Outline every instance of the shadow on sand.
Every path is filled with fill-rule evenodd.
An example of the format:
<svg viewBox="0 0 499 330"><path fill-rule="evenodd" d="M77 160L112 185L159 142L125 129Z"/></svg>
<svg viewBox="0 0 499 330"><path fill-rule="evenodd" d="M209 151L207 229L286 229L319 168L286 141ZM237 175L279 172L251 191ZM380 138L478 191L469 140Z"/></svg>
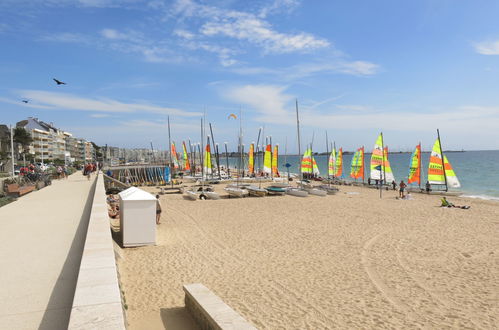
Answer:
<svg viewBox="0 0 499 330"><path fill-rule="evenodd" d="M185 307L180 307L176 308L162 308L160 311L162 321L165 329L172 330L198 330L200 329L195 322Z"/></svg>

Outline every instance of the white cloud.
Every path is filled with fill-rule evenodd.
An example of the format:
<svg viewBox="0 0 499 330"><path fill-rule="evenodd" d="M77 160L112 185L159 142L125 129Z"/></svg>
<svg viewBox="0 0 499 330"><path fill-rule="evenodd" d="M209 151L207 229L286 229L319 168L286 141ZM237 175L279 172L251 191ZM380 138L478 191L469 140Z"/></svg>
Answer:
<svg viewBox="0 0 499 330"><path fill-rule="evenodd" d="M247 85L229 88L224 88L220 92L223 97L236 103L243 104L257 111L260 117L271 118L273 122L278 122L286 120L288 113L286 110L286 106L293 98L293 96L285 94L284 92L286 88L282 86L268 85Z"/></svg>
<svg viewBox="0 0 499 330"><path fill-rule="evenodd" d="M310 128L333 129L343 130L347 129L358 130L370 129L400 131L432 131L437 127L431 126L437 124L448 132L474 132L478 133L488 130L496 131L497 126L499 126L499 107L465 106L444 109L430 112L421 111L415 112L404 109L392 110L382 110L364 105L340 104L333 104L323 108L323 111L316 111L314 102L307 102L313 105L308 107L305 102L300 102L300 114L302 126ZM246 107L257 111L257 116L253 120L270 124L295 126L296 122L294 99L293 95L286 93L286 87L273 85L247 85L220 90L223 96Z"/></svg>
<svg viewBox="0 0 499 330"><path fill-rule="evenodd" d="M283 11L289 12L295 9L300 3L300 1L296 0L274 0L262 8L261 9L258 15L259 17L264 18L271 14L274 14L279 13Z"/></svg>
<svg viewBox="0 0 499 330"><path fill-rule="evenodd" d="M282 53L301 52L330 47L330 43L326 39L317 38L310 34L305 33L291 34L280 33L273 30L270 24L249 14L235 14L227 13L227 16L221 21L212 21L208 22L201 27L201 33L206 36L212 36L221 35L241 40L245 40L262 47L266 53Z"/></svg>
<svg viewBox="0 0 499 330"><path fill-rule="evenodd" d="M475 51L480 54L485 55L499 55L499 40L495 40L497 41L487 41L476 43L473 44Z"/></svg>
<svg viewBox="0 0 499 330"><path fill-rule="evenodd" d="M379 70L379 66L376 64L364 61L356 61L350 62L333 57L328 60L329 61L299 64L288 67L276 67L272 68L258 67L246 67L242 66L233 68L232 72L243 75L266 75L276 77L281 80L289 81L311 76L316 74L335 73L347 74L359 76L368 76L376 74Z"/></svg>
<svg viewBox="0 0 499 330"><path fill-rule="evenodd" d="M50 92L35 90L22 90L18 91L19 97L29 99L35 105L50 109L65 110L72 110L98 112L123 113L129 113L144 112L187 117L201 116L201 113L195 112L190 112L174 108L163 107L155 105L142 103L127 103L107 98L99 99L83 97L71 94Z"/></svg>
<svg viewBox="0 0 499 330"><path fill-rule="evenodd" d="M106 118L111 116L108 114L102 114L98 113L100 114L91 114L90 117L95 118Z"/></svg>
<svg viewBox="0 0 499 330"><path fill-rule="evenodd" d="M276 1L265 10L263 16L261 11L259 16L252 13L219 8L200 4L190 0L178 0L173 7L172 13L184 20L192 17L201 18L206 21L201 26L199 30L202 35L206 37L222 36L249 42L249 43L263 48L266 53L280 53L305 52L317 49L326 48L330 46L330 42L324 39L315 37L311 34L303 32L292 34L288 34L275 31L271 25L263 19L269 12L283 5L292 3L294 1Z"/></svg>
<svg viewBox="0 0 499 330"><path fill-rule="evenodd" d="M77 33L63 32L65 33L59 33L41 36L40 40L45 41L55 42L70 43L89 44L95 42L89 36Z"/></svg>

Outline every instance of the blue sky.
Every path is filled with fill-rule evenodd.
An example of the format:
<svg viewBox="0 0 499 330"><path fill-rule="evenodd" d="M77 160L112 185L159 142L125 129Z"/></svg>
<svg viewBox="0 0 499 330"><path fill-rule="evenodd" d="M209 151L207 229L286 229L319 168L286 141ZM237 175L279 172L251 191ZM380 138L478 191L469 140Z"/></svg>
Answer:
<svg viewBox="0 0 499 330"><path fill-rule="evenodd" d="M29 116L34 116L96 143L127 147L148 147L151 140L160 150L167 147L166 117L170 115L173 139L178 142L185 139L200 141L199 124L203 112L213 125L216 142L228 142L233 150L237 140L238 122L227 119L229 114L242 112L245 144L256 141L259 126L283 147L287 139L289 151L296 151L295 98L299 102L302 128L302 144L309 143L314 135L314 150L325 150L325 132L347 151L363 145L370 149L380 131L384 133L386 144L393 150L410 150L420 141L429 150L436 136L436 127L441 129L443 146L449 149L498 149L499 133L499 1L443 0L399 1L394 0L362 1L324 1L274 0L262 1L122 0L1 0L0 5L0 123L12 124ZM67 85L55 86L52 77L65 81Z"/></svg>

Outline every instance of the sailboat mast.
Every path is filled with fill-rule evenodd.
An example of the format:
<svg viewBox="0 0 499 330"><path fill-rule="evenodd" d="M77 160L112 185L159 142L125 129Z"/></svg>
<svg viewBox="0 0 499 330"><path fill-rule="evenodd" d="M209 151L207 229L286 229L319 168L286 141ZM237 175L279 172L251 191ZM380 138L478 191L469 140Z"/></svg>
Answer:
<svg viewBox="0 0 499 330"><path fill-rule="evenodd" d="M419 183L419 187L421 190L421 180L423 176L422 173L422 167L421 165L422 161L422 157L421 142L419 142L419 157L418 161L419 175L418 181Z"/></svg>
<svg viewBox="0 0 499 330"><path fill-rule="evenodd" d="M209 124L212 141L213 150L215 151L215 156L217 164L218 175L220 180L221 180L220 164L219 162L218 149L214 140L214 134L213 136L212 126L210 122Z"/></svg>
<svg viewBox="0 0 499 330"><path fill-rule="evenodd" d="M172 189L173 187L173 175L174 169L173 171L174 165L172 168L172 158L171 139L171 134L170 123L170 119L168 115L167 119L168 121L168 132L169 150L169 159L170 175L170 179Z"/></svg>
<svg viewBox="0 0 499 330"><path fill-rule="evenodd" d="M271 174L271 178L273 178L273 158L272 151L273 153L272 144L272 138L273 137L269 136L270 148L270 164Z"/></svg>
<svg viewBox="0 0 499 330"><path fill-rule="evenodd" d="M385 162L385 144L383 140L383 132L381 132L381 168L379 172L380 173L379 184L379 198L381 198L383 193L382 194L383 188L383 177L386 181ZM383 175L380 174L383 173Z"/></svg>
<svg viewBox="0 0 499 330"><path fill-rule="evenodd" d="M326 167L328 175L328 187L330 187L330 183L331 181L329 171L329 157L330 157L329 153L329 149L328 136L327 131L325 132L326 140L326 160L327 165Z"/></svg>
<svg viewBox="0 0 499 330"><path fill-rule="evenodd" d="M445 184L445 190L447 193L448 189L447 178L445 168L444 155L442 146L439 133L439 129L437 129L437 135L439 143L440 149L441 159L444 176Z"/></svg>
<svg viewBox="0 0 499 330"><path fill-rule="evenodd" d="M300 137L299 117L298 110L298 102L296 98L296 110L297 126L297 130L298 148L298 153L299 165L298 167L300 175L300 181L302 181L303 180L303 176L301 171L300 164L301 151L300 142L301 142ZM302 186L302 183L301 184Z"/></svg>
<svg viewBox="0 0 499 330"><path fill-rule="evenodd" d="M227 179L230 175L229 164L228 155L227 142L224 142L225 147L226 159L226 163L227 169L226 167L227 175Z"/></svg>
<svg viewBox="0 0 499 330"><path fill-rule="evenodd" d="M204 141L203 122L203 118L201 118L201 131L200 129L201 136L200 149L201 167L201 175L202 173L201 179L202 185L203 187L204 177Z"/></svg>
<svg viewBox="0 0 499 330"><path fill-rule="evenodd" d="M260 127L259 130L257 139L256 148L256 153L254 157L254 160L256 157L257 162L257 166L259 172L260 170L260 160L258 156L259 146L259 142L262 129L262 127ZM256 178L256 173L255 176Z"/></svg>
<svg viewBox="0 0 499 330"><path fill-rule="evenodd" d="M335 179L337 170L336 171L337 167L337 157L334 164L333 173L333 179ZM335 142L334 140L332 148L334 148L336 154L336 149Z"/></svg>

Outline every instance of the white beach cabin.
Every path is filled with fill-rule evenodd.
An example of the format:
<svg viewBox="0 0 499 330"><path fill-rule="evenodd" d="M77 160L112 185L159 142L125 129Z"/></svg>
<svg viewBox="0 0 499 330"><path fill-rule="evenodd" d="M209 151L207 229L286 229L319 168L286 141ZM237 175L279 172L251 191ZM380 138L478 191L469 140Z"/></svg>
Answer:
<svg viewBox="0 0 499 330"><path fill-rule="evenodd" d="M135 187L131 187L119 193L120 205L120 222L123 247L127 247L147 245L156 245L156 199L152 194Z"/></svg>

